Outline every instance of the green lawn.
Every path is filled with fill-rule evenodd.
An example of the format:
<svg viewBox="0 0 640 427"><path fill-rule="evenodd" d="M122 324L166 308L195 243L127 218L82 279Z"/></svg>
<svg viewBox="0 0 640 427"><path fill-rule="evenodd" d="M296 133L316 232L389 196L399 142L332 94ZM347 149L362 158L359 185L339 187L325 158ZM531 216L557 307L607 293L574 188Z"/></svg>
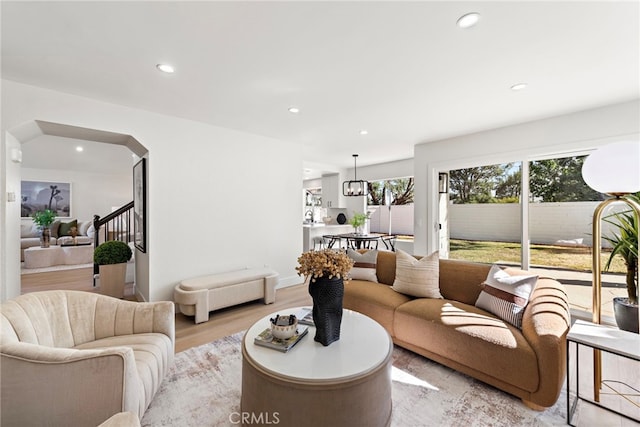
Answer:
<svg viewBox="0 0 640 427"><path fill-rule="evenodd" d="M492 263L498 261L520 263L520 243L481 241L450 240L450 259L462 259L475 262ZM549 245L531 245L531 265L557 267L579 271L591 271L592 257L590 247L565 247ZM624 273L626 269L622 258L616 256L610 272ZM602 263L603 269L609 257L609 252L602 252Z"/></svg>

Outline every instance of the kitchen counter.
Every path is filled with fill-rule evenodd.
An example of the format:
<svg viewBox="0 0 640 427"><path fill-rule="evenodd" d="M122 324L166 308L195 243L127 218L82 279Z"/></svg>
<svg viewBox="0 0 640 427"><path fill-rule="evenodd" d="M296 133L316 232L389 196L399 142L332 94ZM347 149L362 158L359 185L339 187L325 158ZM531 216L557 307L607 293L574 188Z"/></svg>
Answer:
<svg viewBox="0 0 640 427"><path fill-rule="evenodd" d="M341 234L354 232L354 228L349 224L340 225L338 224L332 224L326 225L323 223L317 223L313 224L303 224L303 251L305 252L314 249L314 238L329 234Z"/></svg>

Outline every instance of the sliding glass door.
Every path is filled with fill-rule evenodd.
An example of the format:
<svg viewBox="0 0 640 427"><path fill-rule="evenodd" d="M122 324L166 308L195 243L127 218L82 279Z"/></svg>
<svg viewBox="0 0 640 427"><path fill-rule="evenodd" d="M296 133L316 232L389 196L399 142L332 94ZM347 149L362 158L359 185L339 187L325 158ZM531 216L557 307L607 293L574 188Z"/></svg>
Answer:
<svg viewBox="0 0 640 427"><path fill-rule="evenodd" d="M447 218L449 241L449 258L519 267L558 279L567 289L572 309L591 312L591 237L592 217L595 207L605 196L589 188L582 179L581 170L586 155L576 156L563 156L503 164L483 165L449 171L450 187L446 204L445 210L441 204L441 215ZM603 276L603 315L612 316L612 297L625 295L624 276L625 267L622 260L614 256L610 271ZM603 249L602 265L606 264L611 252L605 245ZM613 231L603 224L603 236L610 235Z"/></svg>
<svg viewBox="0 0 640 427"><path fill-rule="evenodd" d="M486 165L449 171L449 201L447 207L447 215L449 227L449 257L453 259L461 259L478 262L521 266L521 215L520 200L521 188L520 183L521 163L502 164Z"/></svg>

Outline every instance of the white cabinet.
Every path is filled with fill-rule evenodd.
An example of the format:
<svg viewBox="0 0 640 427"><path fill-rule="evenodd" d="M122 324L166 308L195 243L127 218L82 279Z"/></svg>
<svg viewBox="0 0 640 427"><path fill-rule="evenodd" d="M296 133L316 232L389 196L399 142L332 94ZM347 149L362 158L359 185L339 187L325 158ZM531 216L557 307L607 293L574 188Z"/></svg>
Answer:
<svg viewBox="0 0 640 427"><path fill-rule="evenodd" d="M340 178L339 174L334 174L330 175L322 175L322 195L323 207L330 208L339 208L343 206L342 200L341 185Z"/></svg>

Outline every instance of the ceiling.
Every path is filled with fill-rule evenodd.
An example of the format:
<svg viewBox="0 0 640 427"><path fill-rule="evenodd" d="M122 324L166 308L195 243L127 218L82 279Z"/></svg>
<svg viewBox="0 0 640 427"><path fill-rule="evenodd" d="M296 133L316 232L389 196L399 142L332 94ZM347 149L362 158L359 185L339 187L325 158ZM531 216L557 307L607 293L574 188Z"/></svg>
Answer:
<svg viewBox="0 0 640 427"><path fill-rule="evenodd" d="M129 148L116 144L107 144L93 141L74 139L49 135L43 135L32 139L22 145L22 167L37 169L50 169L110 175L131 175L133 166L139 158L133 156ZM79 146L82 150L78 151Z"/></svg>
<svg viewBox="0 0 640 427"><path fill-rule="evenodd" d="M359 153L358 166L412 157L415 144L639 98L640 52L639 2L503 2L363 2L154 2L20 2L2 1L2 78L284 140L304 146L306 161L345 167L353 166L352 153ZM462 29L455 25L458 18L468 12L480 12L480 21L472 28ZM174 74L163 74L155 68L161 62L175 66ZM513 92L511 85L527 82L528 88ZM287 111L292 105L301 109L297 115Z"/></svg>

